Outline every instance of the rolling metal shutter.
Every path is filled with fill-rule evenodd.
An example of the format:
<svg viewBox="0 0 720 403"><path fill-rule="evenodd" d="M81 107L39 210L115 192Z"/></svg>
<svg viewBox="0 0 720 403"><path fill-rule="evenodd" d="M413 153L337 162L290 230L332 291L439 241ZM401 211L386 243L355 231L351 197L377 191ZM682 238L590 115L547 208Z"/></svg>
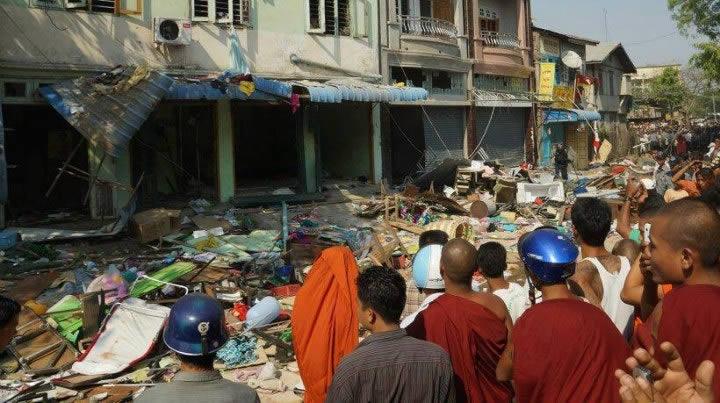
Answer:
<svg viewBox="0 0 720 403"><path fill-rule="evenodd" d="M446 158L464 158L464 107L425 107L428 116L423 115L423 123L425 139L425 170L429 171L442 162ZM428 120L429 115L432 125ZM441 140L438 135L443 138Z"/></svg>
<svg viewBox="0 0 720 403"><path fill-rule="evenodd" d="M492 160L498 160L506 166L512 166L521 163L524 159L524 142L526 130L526 123L528 108L518 108L496 107L494 113L486 134L482 142L481 146ZM492 108L486 107L476 108L475 114L476 118L476 140L480 141L490 118L492 112Z"/></svg>

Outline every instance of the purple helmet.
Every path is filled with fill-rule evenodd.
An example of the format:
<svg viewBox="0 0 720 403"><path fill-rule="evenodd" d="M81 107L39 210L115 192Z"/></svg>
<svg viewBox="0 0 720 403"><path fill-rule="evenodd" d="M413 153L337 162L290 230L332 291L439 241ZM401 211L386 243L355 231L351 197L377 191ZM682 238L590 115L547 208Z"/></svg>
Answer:
<svg viewBox="0 0 720 403"><path fill-rule="evenodd" d="M172 350L182 355L193 356L199 356L213 353L222 347L228 339L228 335L225 323L224 310L218 301L204 294L198 293L193 293L180 298L171 309L163 337L165 344Z"/></svg>

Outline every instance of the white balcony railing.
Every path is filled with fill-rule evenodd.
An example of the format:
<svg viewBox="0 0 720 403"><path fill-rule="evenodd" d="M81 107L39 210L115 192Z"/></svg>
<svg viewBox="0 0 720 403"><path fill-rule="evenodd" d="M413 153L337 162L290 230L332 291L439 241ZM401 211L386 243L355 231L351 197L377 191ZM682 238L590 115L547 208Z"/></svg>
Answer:
<svg viewBox="0 0 720 403"><path fill-rule="evenodd" d="M402 33L412 35L432 37L449 40L454 40L458 35L457 27L452 23L447 21L426 17L402 15L398 16L401 23Z"/></svg>
<svg viewBox="0 0 720 403"><path fill-rule="evenodd" d="M521 46L517 35L508 33L503 33L491 31L480 31L480 37L484 46L511 49L517 49Z"/></svg>

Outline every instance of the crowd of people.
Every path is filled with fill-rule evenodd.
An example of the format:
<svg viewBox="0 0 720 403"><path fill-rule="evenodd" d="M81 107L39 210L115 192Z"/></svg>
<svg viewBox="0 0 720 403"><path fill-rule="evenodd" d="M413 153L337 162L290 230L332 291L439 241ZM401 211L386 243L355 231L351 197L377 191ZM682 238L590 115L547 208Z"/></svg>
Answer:
<svg viewBox="0 0 720 403"><path fill-rule="evenodd" d="M305 402L427 402L448 401L471 402L710 402L720 394L720 373L714 367L720 356L720 213L700 197L688 197L667 203L657 194L639 185L629 187L626 204L621 208L617 231L625 239L607 249L614 214L608 204L598 198L579 198L571 208L572 234L552 227L540 227L521 236L517 246L526 276L525 286L507 281L507 252L500 243L490 242L476 246L461 238L452 239L435 230L422 235L409 282L394 268L372 267L360 272L348 248L328 248L318 259L296 299L296 309L293 313L293 340L306 393ZM204 294L189 294L173 305L163 336L164 344L178 355L182 367L171 383L150 388L137 400L152 402L212 401L259 402L256 391L224 379L213 367L214 354L228 338L221 304ZM12 340L21 307L13 301L0 297L0 349ZM480 291L474 281L478 273L487 280L487 292ZM358 345L358 327L370 332ZM625 216L636 210L637 224Z"/></svg>

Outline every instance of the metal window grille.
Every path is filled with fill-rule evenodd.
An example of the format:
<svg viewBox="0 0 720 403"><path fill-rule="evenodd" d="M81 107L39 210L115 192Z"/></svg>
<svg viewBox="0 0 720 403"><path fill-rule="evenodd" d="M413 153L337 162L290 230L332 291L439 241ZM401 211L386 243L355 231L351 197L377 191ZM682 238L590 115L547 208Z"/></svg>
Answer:
<svg viewBox="0 0 720 403"><path fill-rule="evenodd" d="M233 24L241 26L250 26L250 0L233 0Z"/></svg>
<svg viewBox="0 0 720 403"><path fill-rule="evenodd" d="M96 12L115 13L115 0L92 0L90 6L90 10Z"/></svg>

